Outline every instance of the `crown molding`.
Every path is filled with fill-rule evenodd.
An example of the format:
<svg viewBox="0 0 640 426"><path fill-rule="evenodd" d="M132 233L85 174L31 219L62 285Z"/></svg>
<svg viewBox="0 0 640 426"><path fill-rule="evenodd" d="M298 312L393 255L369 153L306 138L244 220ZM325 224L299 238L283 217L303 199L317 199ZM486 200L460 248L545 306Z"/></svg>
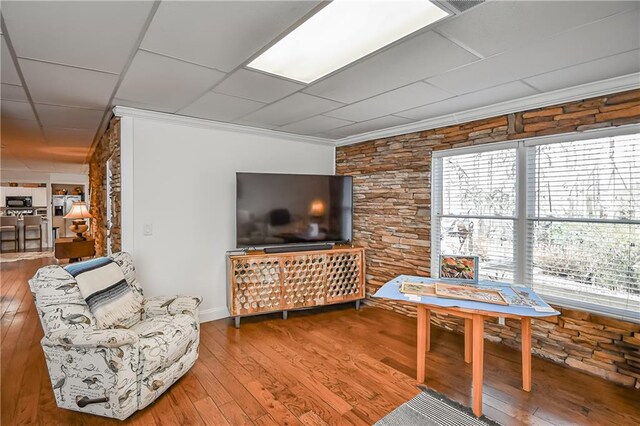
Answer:
<svg viewBox="0 0 640 426"><path fill-rule="evenodd" d="M274 130L260 128L228 123L173 114L128 107L118 106L113 107L113 114L118 117L125 117L140 118L159 121L191 127L217 130L271 137L297 142L301 142L331 146L335 146L335 140L328 139L317 137L287 133Z"/></svg>
<svg viewBox="0 0 640 426"><path fill-rule="evenodd" d="M372 140L439 128L498 116L511 113L524 111L574 101L640 88L640 72L627 75L571 87L549 92L533 95L518 99L436 117L394 127L356 135L340 139L334 144L337 146L344 146Z"/></svg>

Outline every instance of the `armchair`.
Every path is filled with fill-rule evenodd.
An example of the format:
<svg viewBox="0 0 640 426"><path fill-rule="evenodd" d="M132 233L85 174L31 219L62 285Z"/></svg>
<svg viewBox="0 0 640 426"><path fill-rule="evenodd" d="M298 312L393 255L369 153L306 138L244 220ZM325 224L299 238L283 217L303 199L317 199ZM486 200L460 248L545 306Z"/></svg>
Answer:
<svg viewBox="0 0 640 426"><path fill-rule="evenodd" d="M40 268L29 282L45 335L41 341L56 401L59 407L123 420L148 405L191 368L198 356L199 334L198 307L201 301L199 297L181 296L144 298L142 290L135 277L135 269L128 253L118 253L109 257L122 269L128 285L139 300L141 308L138 314L121 320L113 328L99 329L94 317L82 296L75 280L65 269L57 265Z"/></svg>

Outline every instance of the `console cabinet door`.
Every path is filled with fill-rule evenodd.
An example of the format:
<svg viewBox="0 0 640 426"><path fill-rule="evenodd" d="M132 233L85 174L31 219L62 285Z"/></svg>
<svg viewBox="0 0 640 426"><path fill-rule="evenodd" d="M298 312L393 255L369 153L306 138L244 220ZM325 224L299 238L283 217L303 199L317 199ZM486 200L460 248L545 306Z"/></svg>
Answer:
<svg viewBox="0 0 640 426"><path fill-rule="evenodd" d="M327 303L336 303L340 301L345 301L356 300L364 298L364 285L362 281L364 279L363 250L355 250L353 251L348 251L333 253L327 255L326 273L327 285Z"/></svg>
<svg viewBox="0 0 640 426"><path fill-rule="evenodd" d="M281 305L282 294L281 289L281 260L277 257L248 257L233 259L231 267L231 284L232 288L231 303L231 316L282 310Z"/></svg>
<svg viewBox="0 0 640 426"><path fill-rule="evenodd" d="M325 272L327 260L327 255L322 255L313 254L307 255L286 256L282 258L283 268L283 301L284 309L291 309L307 307L326 304L326 277Z"/></svg>

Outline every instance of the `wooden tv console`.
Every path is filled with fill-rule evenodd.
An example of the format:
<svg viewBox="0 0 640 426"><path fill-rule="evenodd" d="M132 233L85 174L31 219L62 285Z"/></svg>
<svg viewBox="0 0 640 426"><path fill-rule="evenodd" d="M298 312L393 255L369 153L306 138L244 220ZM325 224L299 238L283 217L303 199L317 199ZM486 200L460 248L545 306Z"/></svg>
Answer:
<svg viewBox="0 0 640 426"><path fill-rule="evenodd" d="M283 319L287 319L287 311L332 304L354 301L358 310L361 301L365 296L365 257L363 248L348 246L336 246L332 249L324 250L267 254L262 251L253 251L240 255L228 255L228 308L235 321L235 327L239 328L241 316L283 311Z"/></svg>

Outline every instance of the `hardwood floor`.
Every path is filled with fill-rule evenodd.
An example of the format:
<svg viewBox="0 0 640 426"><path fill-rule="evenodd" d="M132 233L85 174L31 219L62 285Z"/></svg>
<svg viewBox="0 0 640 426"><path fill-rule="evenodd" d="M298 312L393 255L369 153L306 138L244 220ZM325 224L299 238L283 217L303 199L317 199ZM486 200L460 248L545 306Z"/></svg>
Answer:
<svg viewBox="0 0 640 426"><path fill-rule="evenodd" d="M371 424L419 392L415 380L415 320L377 308L365 307L359 313L350 305L293 313L286 322L277 314L244 319L240 330L236 330L228 319L203 324L200 357L191 371L148 408L135 414L123 423L147 425L203 424L216 425L324 425ZM617 386L602 380L537 358L533 358L533 387L530 394L520 389L520 353L511 349L485 342L484 414L506 425L534 424L538 425L561 424L627 425L640 424L640 391ZM63 410L56 407L40 344L42 332L27 282L38 267L52 262L51 258L1 264L1 425L28 424L123 424L118 421ZM427 356L426 385L469 407L471 391L471 366L464 363L463 336L433 327L431 351Z"/></svg>

